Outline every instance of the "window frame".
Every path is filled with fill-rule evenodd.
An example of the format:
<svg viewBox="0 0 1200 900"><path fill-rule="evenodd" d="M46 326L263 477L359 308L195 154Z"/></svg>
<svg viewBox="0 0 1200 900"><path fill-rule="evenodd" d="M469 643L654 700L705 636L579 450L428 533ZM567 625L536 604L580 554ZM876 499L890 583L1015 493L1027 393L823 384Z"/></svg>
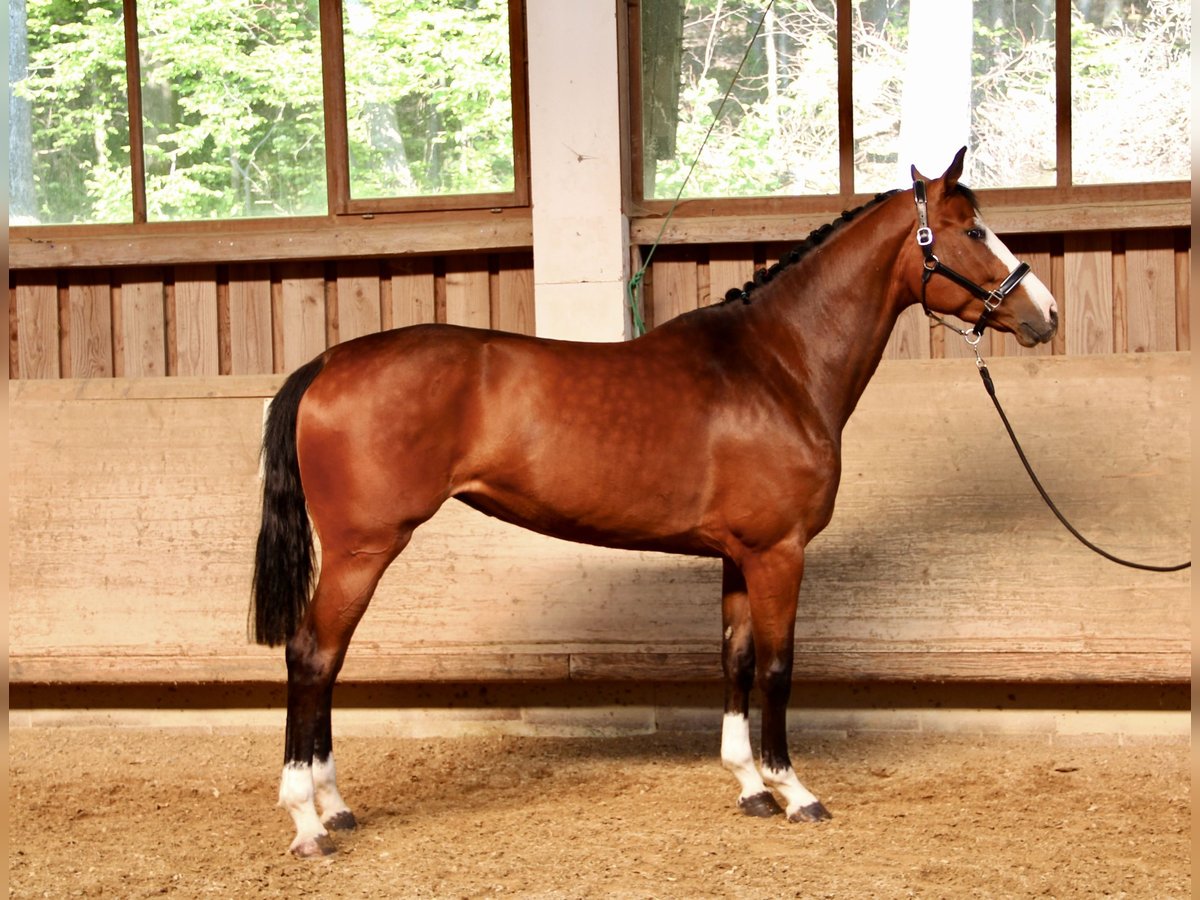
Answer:
<svg viewBox="0 0 1200 900"><path fill-rule="evenodd" d="M318 0L319 26L321 38L322 102L324 121L327 210L325 214L289 216L239 217L218 220L221 226L242 233L292 231L297 227L356 217L364 220L395 213L461 213L469 217L482 210L493 212L527 209L530 205L528 96L526 83L525 17L523 0L508 0L511 94L512 99L514 190L505 192L354 199L350 193L348 129L346 103L342 0ZM41 236L53 232L71 236L128 234L132 231L168 235L207 231L213 220L195 219L149 221L147 207L144 132L137 0L122 0L126 86L129 123L131 196L131 220L127 222L87 223L51 223L10 227L10 234L16 242L44 240Z"/></svg>
<svg viewBox="0 0 1200 900"><path fill-rule="evenodd" d="M676 204L672 198L647 198L641 177L644 151L642 81L641 9L645 0L626 0L628 44L630 184L628 188L632 242L649 244L658 238L664 216L673 217L660 237L666 243L798 239L845 208L859 205L872 195L854 191L854 161L852 0L835 0L837 16L836 52L837 62L839 191L835 194L745 197L685 197ZM977 191L995 229L1007 233L1183 226L1190 223L1190 181L1134 182L1097 185L1074 185L1072 160L1070 28L1055 28L1055 78L1056 182L1054 186L981 189ZM1071 0L1055 0L1056 22L1070 21Z"/></svg>

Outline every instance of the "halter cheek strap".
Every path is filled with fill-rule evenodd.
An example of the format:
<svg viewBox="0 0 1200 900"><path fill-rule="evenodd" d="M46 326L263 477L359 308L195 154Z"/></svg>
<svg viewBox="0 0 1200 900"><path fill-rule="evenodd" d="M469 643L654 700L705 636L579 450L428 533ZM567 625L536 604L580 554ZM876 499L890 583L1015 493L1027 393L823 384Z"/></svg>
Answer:
<svg viewBox="0 0 1200 900"><path fill-rule="evenodd" d="M934 235L928 223L928 205L925 182L915 179L913 188L918 222L916 239L924 254L924 270L922 274L921 304L926 315L938 323L959 333L973 346L978 344L992 312L1013 292L1030 270L1030 266L1023 262L1006 277L999 287L988 290L941 262L933 251ZM929 309L926 299L926 290L928 283L935 274L942 275L955 283L983 302L984 310L971 330L964 330L955 327Z"/></svg>

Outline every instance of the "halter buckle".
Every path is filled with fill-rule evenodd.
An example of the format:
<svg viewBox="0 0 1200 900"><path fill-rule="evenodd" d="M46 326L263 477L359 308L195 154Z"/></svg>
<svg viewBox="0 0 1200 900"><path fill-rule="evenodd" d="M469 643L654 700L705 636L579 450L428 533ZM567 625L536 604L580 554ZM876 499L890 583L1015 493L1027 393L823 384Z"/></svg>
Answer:
<svg viewBox="0 0 1200 900"><path fill-rule="evenodd" d="M932 230L927 226L922 226L917 229L916 238L918 245L922 247L927 247L933 244L934 238Z"/></svg>

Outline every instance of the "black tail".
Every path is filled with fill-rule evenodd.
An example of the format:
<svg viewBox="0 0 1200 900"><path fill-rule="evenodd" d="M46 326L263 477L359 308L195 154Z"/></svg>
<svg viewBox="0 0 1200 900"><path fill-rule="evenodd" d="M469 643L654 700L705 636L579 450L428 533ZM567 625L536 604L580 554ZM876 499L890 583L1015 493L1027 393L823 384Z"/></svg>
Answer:
<svg viewBox="0 0 1200 900"><path fill-rule="evenodd" d="M270 404L262 444L263 482L262 521L257 543L253 580L252 637L257 643L275 646L284 643L295 633L310 597L314 575L312 534L298 467L296 440L297 412L301 398L324 366L324 357L318 357L291 374Z"/></svg>

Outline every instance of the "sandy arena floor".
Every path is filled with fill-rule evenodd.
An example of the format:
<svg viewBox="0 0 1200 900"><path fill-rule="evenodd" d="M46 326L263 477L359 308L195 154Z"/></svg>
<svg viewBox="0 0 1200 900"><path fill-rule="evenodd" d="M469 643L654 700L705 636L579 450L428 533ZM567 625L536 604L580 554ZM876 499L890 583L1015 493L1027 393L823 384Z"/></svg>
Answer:
<svg viewBox="0 0 1200 900"><path fill-rule="evenodd" d="M357 832L337 835L340 854L318 862L299 862L287 854L291 822L274 804L281 753L281 735L19 729L10 733L10 897L538 897L955 898L1082 897L1185 898L1191 896L1188 748L1183 742L1097 747L1052 747L1029 738L897 736L793 739L793 755L802 778L834 813L833 821L813 826L744 817L735 810L736 782L719 767L716 734L579 739L498 737L442 739L344 738L336 748L341 787L361 822Z"/></svg>

